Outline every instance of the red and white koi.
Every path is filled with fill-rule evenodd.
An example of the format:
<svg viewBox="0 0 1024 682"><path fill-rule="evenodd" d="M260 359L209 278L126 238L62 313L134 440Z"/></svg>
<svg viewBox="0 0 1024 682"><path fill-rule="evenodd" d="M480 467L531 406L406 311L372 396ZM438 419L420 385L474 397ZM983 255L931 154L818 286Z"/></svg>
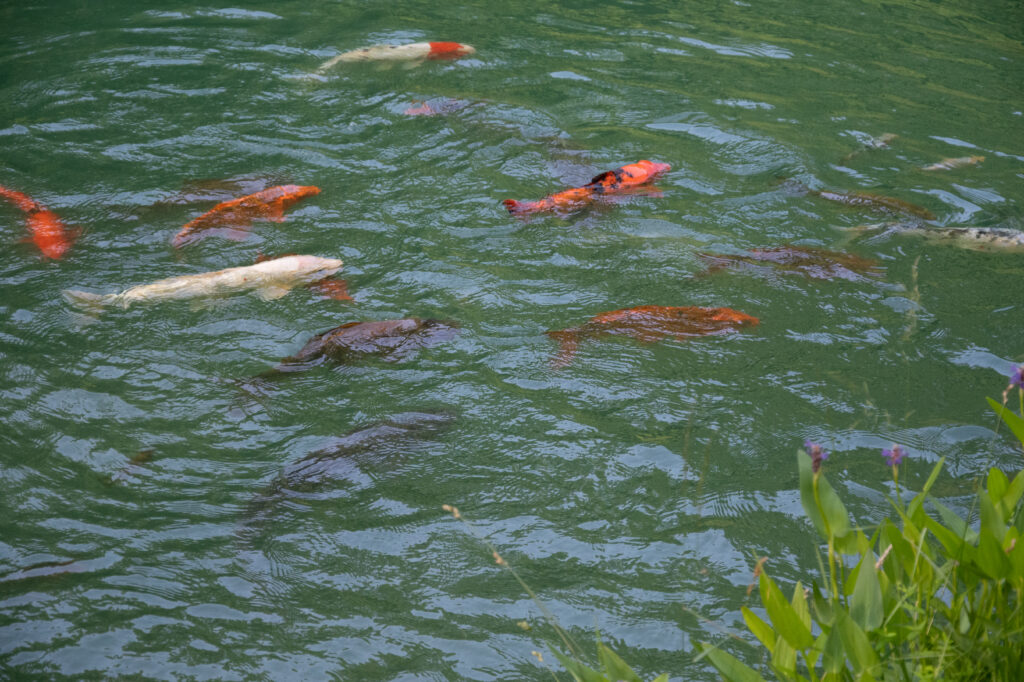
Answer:
<svg viewBox="0 0 1024 682"><path fill-rule="evenodd" d="M642 160L634 164L630 164L598 175L585 185L560 192L536 201L520 201L509 199L503 201L504 206L512 215L523 215L546 211L565 213L582 207L607 195L621 193L651 182L659 176L672 168L669 164Z"/></svg>
<svg viewBox="0 0 1024 682"><path fill-rule="evenodd" d="M375 61L380 62L421 62L427 60L451 60L474 54L476 50L472 46L456 42L419 42L410 44L394 45L387 44L361 48L340 54L323 63L317 68L316 73L321 74L337 64L343 62Z"/></svg>

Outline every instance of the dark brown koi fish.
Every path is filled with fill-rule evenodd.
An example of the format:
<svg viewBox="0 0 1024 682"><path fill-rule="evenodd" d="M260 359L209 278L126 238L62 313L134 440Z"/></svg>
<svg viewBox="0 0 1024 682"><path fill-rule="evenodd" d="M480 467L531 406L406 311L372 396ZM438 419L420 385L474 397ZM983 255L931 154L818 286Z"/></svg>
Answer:
<svg viewBox="0 0 1024 682"><path fill-rule="evenodd" d="M246 227L255 219L279 222L284 221L284 211L295 203L309 196L314 196L320 192L319 187L311 186L283 185L266 189L259 192L221 203L209 211L187 223L172 241L173 246L180 247L197 240L200 232L206 229L225 226Z"/></svg>
<svg viewBox="0 0 1024 682"><path fill-rule="evenodd" d="M317 492L332 482L336 484L358 474L360 466L393 466L395 459L422 448L434 437L448 429L455 422L455 415L451 411L402 413L370 426L351 431L347 435L335 438L324 447L285 467L275 479L253 498L240 522L237 533L239 539L248 543L255 539L282 501L301 499Z"/></svg>
<svg viewBox="0 0 1024 682"><path fill-rule="evenodd" d="M827 190L814 190L796 179L784 179L783 184L784 189L789 192L800 195L807 194L831 201L849 206L860 207L893 215L902 216L910 216L927 220L935 220L936 216L932 212L925 208L897 198L867 192L855 191L847 192Z"/></svg>
<svg viewBox="0 0 1024 682"><path fill-rule="evenodd" d="M459 334L457 323L432 319L406 318L393 320L347 323L314 336L294 355L282 359L277 366L260 375L249 384L248 388L259 389L265 380L275 377L304 370L328 362L345 363L368 357L377 357L390 362L398 361L419 350L451 339Z"/></svg>
<svg viewBox="0 0 1024 682"><path fill-rule="evenodd" d="M811 190L810 193L823 199L855 207L862 207L894 215L908 215L917 217L927 220L935 220L936 216L928 209L897 198L865 192L840 192L828 190Z"/></svg>
<svg viewBox="0 0 1024 682"><path fill-rule="evenodd" d="M697 254L701 259L708 263L708 268L702 275L709 275L727 268L739 268L750 266L768 265L784 272L800 273L807 277L817 279L827 279L840 278L855 281L860 275L879 276L884 272L875 260L863 258L854 254L844 253L809 247L787 245L787 246L752 249L748 254Z"/></svg>
<svg viewBox="0 0 1024 682"><path fill-rule="evenodd" d="M648 305L602 313L592 318L582 326L570 329L545 332L548 336L558 341L560 345L558 354L552 362L553 367L558 368L569 365L576 352L580 341L585 338L599 338L610 335L623 335L632 337L644 343L653 343L667 337L683 340L710 335L717 335L737 331L741 328L760 324L757 318L730 308L680 307Z"/></svg>

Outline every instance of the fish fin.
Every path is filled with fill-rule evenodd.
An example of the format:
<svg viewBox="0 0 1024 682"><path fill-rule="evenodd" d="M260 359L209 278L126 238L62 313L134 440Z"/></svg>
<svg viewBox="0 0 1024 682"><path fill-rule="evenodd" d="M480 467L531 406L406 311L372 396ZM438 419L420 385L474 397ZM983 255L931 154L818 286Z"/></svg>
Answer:
<svg viewBox="0 0 1024 682"><path fill-rule="evenodd" d="M559 342L559 347L557 355L551 361L551 365L552 369L560 369L569 365L576 353L578 346L578 333L572 330L560 330L558 331L549 331L545 334Z"/></svg>
<svg viewBox="0 0 1024 682"><path fill-rule="evenodd" d="M416 68L423 64L425 60L415 60L407 62L402 63L402 70L411 70Z"/></svg>
<svg viewBox="0 0 1024 682"><path fill-rule="evenodd" d="M267 285L256 290L257 295L264 301L276 300L286 295L291 290L287 287L276 285Z"/></svg>
<svg viewBox="0 0 1024 682"><path fill-rule="evenodd" d="M240 242L248 239L249 235L249 229L222 228L217 231L218 234L232 241Z"/></svg>
<svg viewBox="0 0 1024 682"><path fill-rule="evenodd" d="M310 288L319 293L322 298L345 301L354 301L353 297L348 293L346 280L342 279L325 278L309 285Z"/></svg>
<svg viewBox="0 0 1024 682"><path fill-rule="evenodd" d="M72 290L63 290L62 294L65 300L72 305L82 311L95 315L102 311L103 307L113 301L116 296L115 294L96 294L88 292Z"/></svg>

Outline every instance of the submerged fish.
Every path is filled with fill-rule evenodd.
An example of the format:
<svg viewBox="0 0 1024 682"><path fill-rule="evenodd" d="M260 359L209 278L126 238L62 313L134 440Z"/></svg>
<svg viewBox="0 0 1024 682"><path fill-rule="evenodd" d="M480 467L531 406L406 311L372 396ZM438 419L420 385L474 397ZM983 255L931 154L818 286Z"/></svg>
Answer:
<svg viewBox="0 0 1024 682"><path fill-rule="evenodd" d="M31 234L30 240L38 247L45 258L58 259L63 258L80 231L67 228L56 214L34 200L26 194L0 186L0 196L9 201L26 214L26 225Z"/></svg>
<svg viewBox="0 0 1024 682"><path fill-rule="evenodd" d="M985 156L966 156L968 157L946 158L937 163L923 167L922 170L929 171L949 170L970 165L977 165L985 160Z"/></svg>
<svg viewBox="0 0 1024 682"><path fill-rule="evenodd" d="M879 136L868 140L858 149L848 154L841 159L840 163L844 163L852 159L866 151L887 148L892 141L898 138L898 135L890 133L885 133Z"/></svg>
<svg viewBox="0 0 1024 682"><path fill-rule="evenodd" d="M881 236L893 233L905 235L920 236L932 241L951 244L971 250L982 251L1004 251L1017 252L1024 251L1024 232L1010 228L988 227L925 227L912 223L897 222L888 224L865 226L855 229L860 232L881 230Z"/></svg>
<svg viewBox="0 0 1024 682"><path fill-rule="evenodd" d="M229 225L237 227L249 226L256 219L278 222L284 221L284 211L292 205L304 198L317 195L320 191L319 187L311 186L283 185L269 188L246 196L220 203L209 211L187 223L173 239L172 244L177 248L197 240L202 230Z"/></svg>
<svg viewBox="0 0 1024 682"><path fill-rule="evenodd" d="M80 291L65 290L63 294L70 303L86 310L97 310L109 305L118 305L126 309L134 303L180 299L191 299L216 296L254 290L263 300L271 300L286 295L291 288L320 280L337 272L343 265L342 260L306 255L299 255L280 258L253 265L165 279L149 284L134 287L117 294L96 294Z"/></svg>
<svg viewBox="0 0 1024 682"><path fill-rule="evenodd" d="M431 116L452 114L472 106L473 102L451 98L445 98L438 100L422 101L416 106L409 107L402 112L409 116Z"/></svg>
<svg viewBox="0 0 1024 682"><path fill-rule="evenodd" d="M344 362L367 356L376 356L389 361L399 360L419 349L452 339L460 332L456 323L433 319L406 318L391 320L347 323L312 337L295 355L282 359L273 372L284 373L298 371L321 364L326 361Z"/></svg>
<svg viewBox="0 0 1024 682"><path fill-rule="evenodd" d="M856 279L861 275L879 276L883 273L877 261L860 257L854 254L837 252L811 247L788 245L780 247L760 248L753 249L747 254L697 254L700 258L710 265L704 274L711 274L726 268L765 264L786 272L796 272L815 279L831 279L836 277L851 280Z"/></svg>
<svg viewBox="0 0 1024 682"><path fill-rule="evenodd" d="M451 60L474 54L476 50L472 46L455 42L419 42L410 44L394 45L387 44L361 48L340 54L321 64L317 69L316 73L323 73L335 65L342 62L379 61L386 62L421 62L425 60Z"/></svg>
<svg viewBox="0 0 1024 682"><path fill-rule="evenodd" d="M907 215L934 221L936 217L932 212L925 208L897 198L866 192L856 191L846 192L827 190L813 190L798 180L788 179L784 181L785 190L799 194L809 194L830 201L850 206L865 208L895 215Z"/></svg>
<svg viewBox="0 0 1024 682"><path fill-rule="evenodd" d="M546 332L548 336L558 341L560 345L558 354L551 364L556 368L564 367L570 363L576 352L580 341L585 338L599 338L609 335L626 335L645 343L652 343L667 337L683 340L702 336L722 334L737 331L742 327L758 325L759 321L756 317L728 308L654 306L649 305L602 313L592 318L580 327Z"/></svg>
<svg viewBox="0 0 1024 682"><path fill-rule="evenodd" d="M281 501L309 496L328 483L342 481L359 475L358 465L375 465L394 466L394 460L423 447L433 437L449 428L456 419L452 412L405 412L367 427L352 431L346 435L335 439L327 446L283 468L280 474L251 501L239 525L238 536L246 541L254 539Z"/></svg>
<svg viewBox="0 0 1024 682"><path fill-rule="evenodd" d="M653 181L660 175L671 169L669 164L641 160L634 164L630 164L614 170L604 172L594 177L590 182L583 186L569 189L546 197L537 201L520 201L509 199L503 201L504 205L512 215L522 215L544 211L567 212L575 210L604 196L625 191Z"/></svg>

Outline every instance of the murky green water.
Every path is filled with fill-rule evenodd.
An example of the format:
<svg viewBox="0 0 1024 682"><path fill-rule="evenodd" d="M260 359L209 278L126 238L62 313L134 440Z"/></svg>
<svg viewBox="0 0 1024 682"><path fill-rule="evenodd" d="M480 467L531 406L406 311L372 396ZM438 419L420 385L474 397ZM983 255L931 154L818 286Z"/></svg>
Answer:
<svg viewBox="0 0 1024 682"><path fill-rule="evenodd" d="M542 679L547 673L529 653L556 639L519 586L440 505L455 504L486 534L578 640L590 644L595 629L645 675L669 671L678 679L712 679L709 668L692 662L695 642L742 630L738 610L757 555L784 581L808 577L815 568L813 536L798 507L794 450L808 437L831 448L830 475L865 524L883 513L887 474L877 452L895 440L911 449L911 487L944 455L949 471L936 488L955 503L989 464L1016 470L1022 459L983 404L1023 355L1022 255L971 252L907 237L852 242L843 230L886 217L780 190L779 178L795 178L814 188L873 191L925 206L945 225L1024 227L1020 204L1024 162L1024 14L1017 2L695 3L284 3L231 7L107 2L4 6L0 15L0 184L28 193L85 231L65 260L42 263L16 208L0 204L0 474L0 671L5 677L251 679ZM355 304L324 300L301 288L274 302L242 295L204 307L175 303L110 312L91 322L73 314L59 293L68 288L107 292L166 277L250 264L259 253L342 257ZM398 362L370 361L291 376L260 402L246 398L237 385L295 351L312 335L345 322L407 316L457 320L461 335ZM615 338L584 345L571 367L555 372L547 330L576 326L599 312L646 304L730 306L759 317L762 325L741 335L647 345ZM356 429L417 409L458 415L449 429L354 450L327 485L277 504L253 538L239 539L249 503L287 466ZM168 242L182 225L233 193L209 178L251 185L313 184L323 191L290 209L285 223L257 223L244 243L211 237L177 255ZM637 196L573 215L517 221L500 206L503 198L536 199L642 157L673 164L655 196ZM763 268L701 276L700 252L733 252L788 243L849 250L884 265L884 278L820 280ZM476 56L409 69L340 64L321 81L306 77L326 58L363 45L434 39L472 43ZM439 116L406 116L406 108L447 98L469 105ZM924 164L984 154L981 166L925 173ZM842 159L884 132L899 135L890 146ZM735 654L755 662L756 649L729 642ZM152 460L128 466L145 449Z"/></svg>

